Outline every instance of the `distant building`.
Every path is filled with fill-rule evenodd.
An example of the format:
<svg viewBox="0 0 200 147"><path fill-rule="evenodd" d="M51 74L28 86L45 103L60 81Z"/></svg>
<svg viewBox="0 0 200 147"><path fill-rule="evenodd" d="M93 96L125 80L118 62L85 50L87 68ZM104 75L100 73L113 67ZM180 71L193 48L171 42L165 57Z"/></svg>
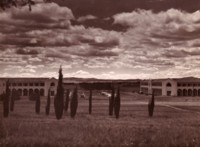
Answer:
<svg viewBox="0 0 200 147"><path fill-rule="evenodd" d="M9 80L9 87L11 91L11 92L15 90L18 91L19 95L22 97L28 97L35 92L40 94L41 97L44 97L48 95L48 91L50 87L50 95L53 96L55 95L57 86L57 79L53 78L0 78L0 94L1 94L5 91L6 85L6 81Z"/></svg>
<svg viewBox="0 0 200 147"><path fill-rule="evenodd" d="M200 78L188 77L186 78L162 79L146 80L142 80L140 84L140 92L148 94L151 94L153 90L155 94L155 95L160 96L200 96Z"/></svg>

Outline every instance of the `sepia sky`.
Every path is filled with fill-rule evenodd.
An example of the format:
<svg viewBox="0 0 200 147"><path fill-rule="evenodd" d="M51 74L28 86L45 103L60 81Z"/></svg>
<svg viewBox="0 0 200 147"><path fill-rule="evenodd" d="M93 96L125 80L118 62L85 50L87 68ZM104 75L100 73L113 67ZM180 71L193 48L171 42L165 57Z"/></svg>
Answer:
<svg viewBox="0 0 200 147"><path fill-rule="evenodd" d="M99 0L54 0L53 2L44 4L41 0L36 0L36 5L32 6L32 11L30 12L27 6L17 8L13 7L4 11L0 10L0 77L57 77L59 66L62 65L64 77L100 78L103 79L131 79L138 78L142 79L157 78L165 78L193 76L200 77L200 0L195 0L191 1L187 0Z"/></svg>

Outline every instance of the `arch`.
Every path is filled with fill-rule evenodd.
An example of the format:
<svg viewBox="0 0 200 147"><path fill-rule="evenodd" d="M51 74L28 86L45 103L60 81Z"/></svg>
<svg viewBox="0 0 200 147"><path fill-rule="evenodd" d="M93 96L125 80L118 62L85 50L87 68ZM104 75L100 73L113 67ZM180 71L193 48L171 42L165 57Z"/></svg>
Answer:
<svg viewBox="0 0 200 147"><path fill-rule="evenodd" d="M18 90L19 96L22 96L22 89L18 89L17 92Z"/></svg>
<svg viewBox="0 0 200 147"><path fill-rule="evenodd" d="M12 90L12 93L16 91L16 89L14 87Z"/></svg>
<svg viewBox="0 0 200 147"><path fill-rule="evenodd" d="M200 89L198 89L198 96L200 96Z"/></svg>
<svg viewBox="0 0 200 147"><path fill-rule="evenodd" d="M55 83L53 82L49 85L51 86L55 86Z"/></svg>
<svg viewBox="0 0 200 147"><path fill-rule="evenodd" d="M183 96L183 93L181 89L178 89L177 92L178 97L179 96Z"/></svg>
<svg viewBox="0 0 200 147"><path fill-rule="evenodd" d="M13 96L16 92L17 91L14 87L11 92L11 96Z"/></svg>
<svg viewBox="0 0 200 147"><path fill-rule="evenodd" d="M171 87L172 86L171 83L167 83L166 85L167 87Z"/></svg>
<svg viewBox="0 0 200 147"><path fill-rule="evenodd" d="M185 89L183 89L183 96L187 96L187 90Z"/></svg>
<svg viewBox="0 0 200 147"><path fill-rule="evenodd" d="M30 97L33 93L33 89L29 89L29 95Z"/></svg>
<svg viewBox="0 0 200 147"><path fill-rule="evenodd" d="M188 89L188 96L192 96L192 89Z"/></svg>
<svg viewBox="0 0 200 147"><path fill-rule="evenodd" d="M193 89L193 96L197 96L198 94L197 89Z"/></svg>
<svg viewBox="0 0 200 147"><path fill-rule="evenodd" d="M28 90L27 89L23 89L23 96L28 96Z"/></svg>
<svg viewBox="0 0 200 147"><path fill-rule="evenodd" d="M40 89L40 96L44 96L44 89Z"/></svg>
<svg viewBox="0 0 200 147"><path fill-rule="evenodd" d="M39 89L35 89L34 92L34 93L39 94Z"/></svg>

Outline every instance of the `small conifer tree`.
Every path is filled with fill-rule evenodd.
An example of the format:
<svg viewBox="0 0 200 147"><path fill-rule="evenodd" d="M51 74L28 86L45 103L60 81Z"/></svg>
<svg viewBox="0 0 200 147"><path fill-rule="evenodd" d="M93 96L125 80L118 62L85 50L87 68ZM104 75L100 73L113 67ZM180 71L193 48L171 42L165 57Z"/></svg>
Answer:
<svg viewBox="0 0 200 147"><path fill-rule="evenodd" d="M78 105L78 97L77 86L74 90L72 98L70 103L70 107L71 113L70 114L72 118L74 118L76 114Z"/></svg>
<svg viewBox="0 0 200 147"><path fill-rule="evenodd" d="M9 86L9 82L7 79L6 85L6 89L4 93L3 94L3 113L5 118L7 118L9 114L9 103L10 91Z"/></svg>
<svg viewBox="0 0 200 147"><path fill-rule="evenodd" d="M154 96L154 92L153 90L152 96L148 104L148 108L149 116L152 117L153 115L155 103L155 102L154 98L155 100Z"/></svg>
<svg viewBox="0 0 200 147"><path fill-rule="evenodd" d="M13 90L11 95L10 104L10 111L13 112L14 110L14 104L15 100L16 92L17 91Z"/></svg>
<svg viewBox="0 0 200 147"><path fill-rule="evenodd" d="M115 91L113 86L112 89L111 97L109 97L109 115L112 116L113 114L114 105L114 101L115 97L114 98Z"/></svg>
<svg viewBox="0 0 200 147"><path fill-rule="evenodd" d="M114 107L116 119L120 118L119 117L120 109L121 102L120 93L120 87L118 87L116 96L114 102Z"/></svg>
<svg viewBox="0 0 200 147"><path fill-rule="evenodd" d="M89 114L93 113L92 112L92 90L90 90L89 99Z"/></svg>
<svg viewBox="0 0 200 147"><path fill-rule="evenodd" d="M46 115L49 115L50 109L50 105L51 101L50 96L50 88L48 91L47 101L46 110Z"/></svg>
<svg viewBox="0 0 200 147"><path fill-rule="evenodd" d="M39 93L35 94L37 95L35 103L35 110L36 114L39 114L40 112L40 94Z"/></svg>
<svg viewBox="0 0 200 147"><path fill-rule="evenodd" d="M62 118L64 106L64 93L63 82L63 78L62 69L60 66L59 73L59 77L58 82L57 91L56 95L54 99L54 104L56 117L58 120Z"/></svg>

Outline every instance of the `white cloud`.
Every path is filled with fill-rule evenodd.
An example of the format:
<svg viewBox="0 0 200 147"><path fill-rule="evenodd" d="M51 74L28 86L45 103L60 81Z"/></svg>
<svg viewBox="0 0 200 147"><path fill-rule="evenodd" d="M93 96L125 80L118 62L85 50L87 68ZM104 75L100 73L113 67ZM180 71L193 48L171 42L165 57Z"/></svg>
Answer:
<svg viewBox="0 0 200 147"><path fill-rule="evenodd" d="M87 16L82 16L77 19L78 22L83 22L89 20L97 19L97 17L92 15L85 15Z"/></svg>

